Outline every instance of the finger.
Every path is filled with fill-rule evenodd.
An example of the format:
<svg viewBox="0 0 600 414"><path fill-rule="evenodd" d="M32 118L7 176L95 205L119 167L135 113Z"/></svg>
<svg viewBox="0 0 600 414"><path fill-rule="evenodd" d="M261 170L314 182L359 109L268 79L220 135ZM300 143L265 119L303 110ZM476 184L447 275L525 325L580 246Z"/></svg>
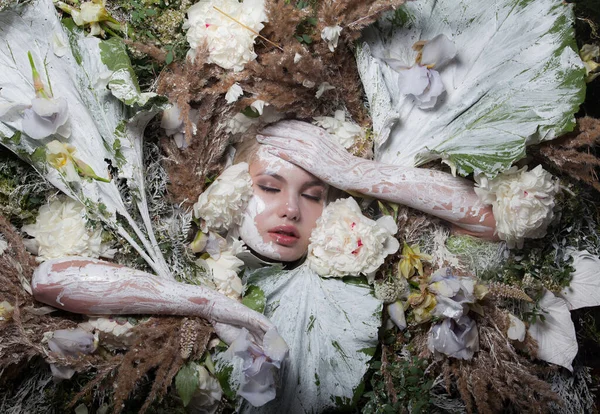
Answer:
<svg viewBox="0 0 600 414"><path fill-rule="evenodd" d="M289 156L286 152L273 147L272 149L267 149L268 153L272 155L282 159L288 162L292 162L293 163Z"/></svg>

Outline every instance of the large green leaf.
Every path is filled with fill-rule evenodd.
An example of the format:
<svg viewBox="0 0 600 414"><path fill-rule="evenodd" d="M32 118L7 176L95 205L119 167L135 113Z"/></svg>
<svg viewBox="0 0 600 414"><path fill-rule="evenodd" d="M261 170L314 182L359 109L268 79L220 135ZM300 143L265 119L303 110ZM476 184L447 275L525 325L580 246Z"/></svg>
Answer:
<svg viewBox="0 0 600 414"><path fill-rule="evenodd" d="M409 3L368 30L357 53L359 69L371 107L376 141L376 158L380 161L398 165L417 166L439 157L456 166L459 173L482 172L492 175L507 168L514 161L524 156L526 145L554 138L574 127L574 114L583 100L585 87L583 66L576 52L572 26L573 16L571 6L555 0L498 0L482 1L460 0L424 0ZM418 40L429 40L440 34L446 35L457 46L458 56L439 71L446 90L432 110L419 110L411 96L401 94L399 90L400 75L376 56L394 57L402 65L409 67L414 64L417 52L411 48Z"/></svg>

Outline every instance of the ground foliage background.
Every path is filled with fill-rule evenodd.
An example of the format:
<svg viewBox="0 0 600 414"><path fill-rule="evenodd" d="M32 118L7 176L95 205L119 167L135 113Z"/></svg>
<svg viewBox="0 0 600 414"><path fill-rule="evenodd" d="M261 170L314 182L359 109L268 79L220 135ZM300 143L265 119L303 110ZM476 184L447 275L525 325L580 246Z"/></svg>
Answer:
<svg viewBox="0 0 600 414"><path fill-rule="evenodd" d="M0 386L0 412L56 413L71 412L82 403L98 412L107 409L129 413L139 412L141 408L152 413L171 413L184 412L174 387L170 387L173 377L184 362L179 356L181 343L192 334L201 337L191 352L199 358L203 353L211 330L202 321L179 318L141 319L138 355L127 353L111 357L103 355L78 362L83 372L70 381L53 384L39 344L43 332L73 326L82 319L75 315L43 315L15 313L16 323L2 332ZM376 353L362 389L348 412L404 412L410 405L412 412L462 411L493 412L525 409L535 412L551 409L579 412L575 401L565 401L567 407L545 403L559 403L548 384L565 384L559 371L545 368L502 345L493 307L478 322L481 327L480 335L488 341L473 364L449 359L436 365L417 356L426 339L426 331L382 332L381 346ZM210 95L225 91L234 82L246 82L244 89L270 90L264 85L253 84L252 78L262 69L250 65L248 72L229 78L219 69L182 64L188 48L181 26L186 9L193 3L189 0L108 0L107 7L119 21L128 22L129 51L142 88L156 90L188 109L191 101L199 102L199 108L215 113L222 109ZM577 196L564 204L562 227L581 226L569 237L598 237L600 218L600 157L600 82L600 78L588 84L586 99L579 113L577 130L559 139L531 149L528 156L568 182L577 183ZM33 308L32 298L15 288L31 275L35 263L25 250L17 229L35 219L36 210L56 191L39 178L33 170L2 147L0 151L0 231L11 246L11 254L3 256L0 263L0 292L12 303L20 303L23 308ZM220 172L226 141L224 137L218 137L220 144L209 147L198 140L184 155L163 135L156 120L147 130L147 164L151 169L149 191L154 201L168 197L174 204L192 200ZM594 392L596 401L600 401L600 307L571 312L578 334L579 350L572 389L562 389L565 393ZM547 269L547 285L568 283L569 266L542 262L553 241L546 238L527 245L523 255L526 261L505 264L501 280L494 280L498 273L480 276L490 282L517 279L529 270ZM600 3L596 0L575 1L577 44L600 44ZM318 0L292 0L298 12L286 17L297 44L310 44L321 32L312 19L318 8ZM186 225L185 215L158 230L175 268L188 240L169 240L171 234L194 234ZM355 82L345 82L341 99L357 121L364 125L367 121L363 100ZM416 243L429 224L416 213L403 208L397 216L406 225L400 237ZM273 88L272 94L258 97L270 103L280 96L279 107L291 109L307 97L296 97L291 86L288 91ZM333 67L331 62L315 68L310 61L303 76L318 82L322 71ZM345 55L336 64L346 68L343 79L357 79L353 65L343 65L344 59L352 59L351 51L341 50ZM328 107L302 108L297 115L307 117L327 112ZM202 169L198 182L187 181L181 168ZM120 252L122 263L143 267L132 252ZM599 246L598 240L569 240L582 247ZM285 84L285 79L262 72L264 80ZM217 121L216 117L201 124L206 134ZM156 202L156 215L166 214L168 207ZM250 104L242 99L230 112L238 111ZM279 43L277 39L267 25L266 36ZM487 392L490 386L501 389L497 396ZM590 228L581 223L580 217L590 217ZM522 395L527 386L536 391L535 395ZM504 364L498 365L494 355L501 353ZM408 342L414 347L408 356L404 346ZM286 48L293 60L294 43ZM204 78L210 85L197 83ZM257 49L267 46L258 41ZM577 390L581 382L588 385Z"/></svg>

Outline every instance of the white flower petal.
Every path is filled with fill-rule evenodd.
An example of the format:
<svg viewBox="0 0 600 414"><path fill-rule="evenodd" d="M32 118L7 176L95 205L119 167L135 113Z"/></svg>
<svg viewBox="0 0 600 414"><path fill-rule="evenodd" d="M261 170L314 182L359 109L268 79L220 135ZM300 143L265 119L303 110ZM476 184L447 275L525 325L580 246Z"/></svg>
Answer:
<svg viewBox="0 0 600 414"><path fill-rule="evenodd" d="M239 97L243 95L243 91L241 87L238 83L234 83L228 90L225 96L226 101L229 105L230 104L238 100Z"/></svg>
<svg viewBox="0 0 600 414"><path fill-rule="evenodd" d="M324 82L320 84L317 91L315 95L318 100L326 91L331 90L336 88L327 82Z"/></svg>
<svg viewBox="0 0 600 414"><path fill-rule="evenodd" d="M265 105L268 105L265 101L261 100L255 100L250 106L254 109L261 115L263 114L263 110Z"/></svg>
<svg viewBox="0 0 600 414"><path fill-rule="evenodd" d="M65 197L65 198L55 200L41 207L35 223L23 226L22 230L34 237L37 245L39 259L43 260L68 256L99 257L102 249L102 237L101 230L94 231L88 228L85 213L85 207L79 202Z"/></svg>
<svg viewBox="0 0 600 414"><path fill-rule="evenodd" d="M518 318L511 314L508 314L509 318L510 324L507 334L508 338L512 340L515 340L520 342L524 341L526 333L526 328L524 323Z"/></svg>
<svg viewBox="0 0 600 414"><path fill-rule="evenodd" d="M330 26L324 27L321 33L321 38L327 42L330 51L333 52L337 46L342 29L343 28L338 25L334 26Z"/></svg>
<svg viewBox="0 0 600 414"><path fill-rule="evenodd" d="M538 320L529 327L529 334L538 342L538 348L537 357L542 360L562 366L572 371L572 362L578 351L578 346L576 338L575 330L567 304L562 298L558 298L551 292L546 290L544 295L538 304L544 312L545 321Z"/></svg>
<svg viewBox="0 0 600 414"><path fill-rule="evenodd" d="M441 33L429 41L425 44L422 50L421 64L426 66L433 65L438 69L455 57L457 53L457 49L453 42L448 37Z"/></svg>
<svg viewBox="0 0 600 414"><path fill-rule="evenodd" d="M252 188L252 181L248 171L248 163L238 163L226 169L199 197L193 208L195 217L203 219L202 231L230 229L233 224L241 224L242 214L249 200L253 193Z"/></svg>
<svg viewBox="0 0 600 414"><path fill-rule="evenodd" d="M36 98L32 99L32 108L24 110L23 117L23 132L34 139L43 139L58 132L59 128L67 122L68 116L68 108L67 99L62 98Z"/></svg>
<svg viewBox="0 0 600 414"><path fill-rule="evenodd" d="M428 69L423 66L416 65L408 69L399 71L399 92L405 94L411 94L417 96L423 93L429 85Z"/></svg>
<svg viewBox="0 0 600 414"><path fill-rule="evenodd" d="M570 310L586 307L600 306L600 258L591 254L584 250L572 254L574 260L573 264L575 271L571 274L572 278L570 285L561 292L560 296L565 299Z"/></svg>

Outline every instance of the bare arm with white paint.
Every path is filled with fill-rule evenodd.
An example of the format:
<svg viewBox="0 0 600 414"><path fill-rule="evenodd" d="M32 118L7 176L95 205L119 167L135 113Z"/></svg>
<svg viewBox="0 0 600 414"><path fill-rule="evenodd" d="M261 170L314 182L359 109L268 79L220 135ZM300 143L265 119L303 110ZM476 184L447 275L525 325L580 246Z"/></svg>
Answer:
<svg viewBox="0 0 600 414"><path fill-rule="evenodd" d="M473 182L439 171L384 164L353 156L331 139L323 129L304 122L289 120L266 127L257 138L259 142L273 147L272 153L297 165L324 181L337 188L408 206L451 222L460 228L463 232L485 238L494 238L496 224L491 207L482 204L473 190Z"/></svg>
<svg viewBox="0 0 600 414"><path fill-rule="evenodd" d="M246 328L258 345L262 344L264 334L275 327L266 317L231 299L211 289L205 287L180 283L116 264L95 259L71 257L46 261L35 270L32 282L33 293L36 300L60 309L82 314L117 314L121 315L130 314L186 315L203 317L212 323L217 333L225 342L230 343L235 339L241 328Z"/></svg>

